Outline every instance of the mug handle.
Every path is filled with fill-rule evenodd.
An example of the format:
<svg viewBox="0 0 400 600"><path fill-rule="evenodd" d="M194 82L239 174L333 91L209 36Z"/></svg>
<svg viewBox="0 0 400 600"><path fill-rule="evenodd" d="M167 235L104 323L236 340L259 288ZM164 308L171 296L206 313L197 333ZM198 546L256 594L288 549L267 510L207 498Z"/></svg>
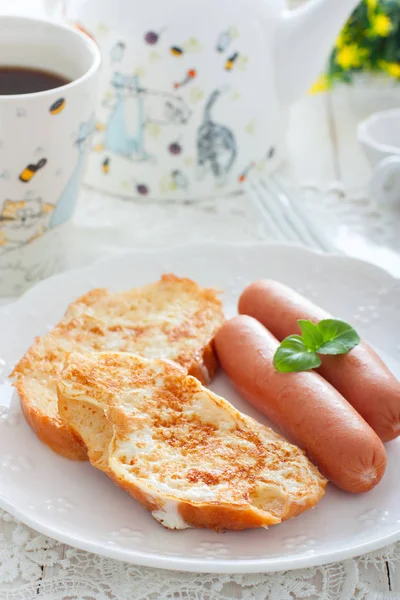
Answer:
<svg viewBox="0 0 400 600"><path fill-rule="evenodd" d="M372 175L372 179L370 185L370 191L371 197L379 203L392 205L400 202L400 156L388 156L380 161L374 170Z"/></svg>

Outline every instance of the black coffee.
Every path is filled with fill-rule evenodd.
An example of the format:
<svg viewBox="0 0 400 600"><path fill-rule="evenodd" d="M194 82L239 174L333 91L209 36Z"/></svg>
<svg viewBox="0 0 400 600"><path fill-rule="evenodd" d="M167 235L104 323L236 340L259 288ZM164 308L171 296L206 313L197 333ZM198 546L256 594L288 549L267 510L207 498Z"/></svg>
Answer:
<svg viewBox="0 0 400 600"><path fill-rule="evenodd" d="M44 91L54 89L69 83L68 79L55 73L42 70L23 67L5 66L0 66L0 95L5 95L26 94Z"/></svg>

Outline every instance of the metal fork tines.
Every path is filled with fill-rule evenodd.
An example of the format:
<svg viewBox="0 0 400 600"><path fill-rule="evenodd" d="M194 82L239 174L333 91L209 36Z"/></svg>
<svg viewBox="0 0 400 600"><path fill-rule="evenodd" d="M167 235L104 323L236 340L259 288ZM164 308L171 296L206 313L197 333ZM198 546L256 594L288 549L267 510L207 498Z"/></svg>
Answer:
<svg viewBox="0 0 400 600"><path fill-rule="evenodd" d="M286 241L293 242L328 252L332 252L334 248L316 229L311 223L306 215L300 207L295 199L291 198L289 194L275 175L266 180L253 181L247 185L246 193L258 209L268 230L277 241Z"/></svg>

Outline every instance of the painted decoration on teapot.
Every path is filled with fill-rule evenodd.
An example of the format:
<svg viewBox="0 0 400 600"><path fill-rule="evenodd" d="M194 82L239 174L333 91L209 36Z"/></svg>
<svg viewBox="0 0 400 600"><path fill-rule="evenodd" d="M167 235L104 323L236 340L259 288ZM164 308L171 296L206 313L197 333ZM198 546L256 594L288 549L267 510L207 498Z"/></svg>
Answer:
<svg viewBox="0 0 400 600"><path fill-rule="evenodd" d="M203 40L200 36L188 35L182 40L168 27L150 27L123 37L102 23L98 23L89 30L79 23L80 28L96 39L102 49L103 63L101 95L86 182L109 193L126 196L152 198L203 198L237 191L253 170L262 173L275 166L277 158L277 145L281 145L281 130L276 124L268 125L267 117L252 109L258 102L248 103L252 93L250 89L243 95L243 87L257 65L250 60L248 44L241 40L241 33L238 27L230 25ZM248 110L244 110L245 103L249 104Z"/></svg>

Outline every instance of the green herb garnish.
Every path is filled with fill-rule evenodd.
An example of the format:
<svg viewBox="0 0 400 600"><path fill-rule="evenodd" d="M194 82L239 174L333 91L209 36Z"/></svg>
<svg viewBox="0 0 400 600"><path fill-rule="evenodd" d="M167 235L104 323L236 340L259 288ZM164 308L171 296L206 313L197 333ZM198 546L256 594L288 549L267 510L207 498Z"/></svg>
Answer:
<svg viewBox="0 0 400 600"><path fill-rule="evenodd" d="M360 338L356 331L347 323L340 320L329 319L321 321L317 324L307 320L298 320L302 335L292 335L283 340L276 352L273 360L275 368L280 372L285 373L306 371L318 368L321 364L321 358L317 355L337 355L346 354L360 343Z"/></svg>

